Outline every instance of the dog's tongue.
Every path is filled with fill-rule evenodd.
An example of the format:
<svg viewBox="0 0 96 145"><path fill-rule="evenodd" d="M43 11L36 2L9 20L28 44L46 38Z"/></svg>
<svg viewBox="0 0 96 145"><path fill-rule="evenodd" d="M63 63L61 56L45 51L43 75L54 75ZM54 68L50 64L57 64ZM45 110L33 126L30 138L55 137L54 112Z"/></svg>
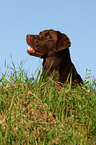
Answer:
<svg viewBox="0 0 96 145"><path fill-rule="evenodd" d="M35 53L35 50L33 48L29 47L28 46L27 52L30 54Z"/></svg>
<svg viewBox="0 0 96 145"><path fill-rule="evenodd" d="M32 47L28 47L27 52L29 53L27 54L38 56L42 56L43 54L34 50Z"/></svg>

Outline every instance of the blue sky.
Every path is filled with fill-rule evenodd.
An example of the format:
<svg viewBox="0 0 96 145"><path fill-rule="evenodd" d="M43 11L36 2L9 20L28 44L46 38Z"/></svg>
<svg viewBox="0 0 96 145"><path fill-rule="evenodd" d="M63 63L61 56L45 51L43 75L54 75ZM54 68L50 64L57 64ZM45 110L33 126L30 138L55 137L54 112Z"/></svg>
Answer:
<svg viewBox="0 0 96 145"><path fill-rule="evenodd" d="M47 29L52 29L61 31L63 33L67 34L67 35L70 39L71 43L70 52L72 61L74 64L78 72L82 77L84 80L86 72L86 69L91 70L92 77L94 76L96 79L96 0L79 0L81 1L73 0L47 0L49 1L41 0L15 0L17 1L9 0L4 0L0 2L0 54L1 52L0 61L0 72L4 72L4 68L5 58L6 58L7 65L12 66L10 57L10 53L12 55L13 61L16 65L22 61L20 60L26 60L26 61L23 67L30 74L34 73L38 65L42 67L42 60L33 56L28 56L27 51L28 46L26 42L26 34L37 34L41 31Z"/></svg>

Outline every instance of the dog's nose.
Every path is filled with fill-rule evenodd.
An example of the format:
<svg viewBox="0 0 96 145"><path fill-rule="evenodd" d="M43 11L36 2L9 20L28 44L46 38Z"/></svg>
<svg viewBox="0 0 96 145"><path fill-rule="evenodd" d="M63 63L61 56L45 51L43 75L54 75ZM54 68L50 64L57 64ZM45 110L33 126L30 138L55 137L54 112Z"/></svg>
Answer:
<svg viewBox="0 0 96 145"><path fill-rule="evenodd" d="M30 36L29 34L27 35L26 36L27 39L31 37Z"/></svg>

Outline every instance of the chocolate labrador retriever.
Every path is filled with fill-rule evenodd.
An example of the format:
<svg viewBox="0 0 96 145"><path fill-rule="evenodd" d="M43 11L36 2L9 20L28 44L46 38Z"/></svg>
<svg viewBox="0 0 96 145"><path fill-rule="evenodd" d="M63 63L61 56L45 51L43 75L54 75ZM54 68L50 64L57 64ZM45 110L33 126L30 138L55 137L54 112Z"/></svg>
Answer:
<svg viewBox="0 0 96 145"><path fill-rule="evenodd" d="M83 82L82 78L81 77L77 72L71 60L70 55L69 48L71 45L71 43L69 39L66 35L61 33L61 32L50 29L51 30L45 30L39 33L39 35L28 35L26 36L26 40L29 46L30 46L27 50L28 54L42 58L43 58L43 75L44 77L47 73L47 76L50 76L54 71L55 75L54 79L62 83L64 83L70 75L73 83L79 83Z"/></svg>

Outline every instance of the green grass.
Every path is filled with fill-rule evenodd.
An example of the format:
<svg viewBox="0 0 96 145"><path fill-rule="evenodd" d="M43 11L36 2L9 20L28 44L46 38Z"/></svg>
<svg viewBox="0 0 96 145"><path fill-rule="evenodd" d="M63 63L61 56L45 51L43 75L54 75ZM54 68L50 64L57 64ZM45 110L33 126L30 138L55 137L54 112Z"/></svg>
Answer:
<svg viewBox="0 0 96 145"><path fill-rule="evenodd" d="M86 78L87 87L84 86L86 85L71 87L71 84L66 83L61 85L53 81L51 77L44 80L42 78L38 81L39 76L41 71L39 71L36 78L34 78L34 74L30 80L25 72L22 67L24 62L19 63L17 69L12 60L12 67L7 70L1 75L0 86L0 141L0 145L20 145L18 144L31 145L87 145L96 144L96 78L91 83L87 80L89 77L87 76ZM91 91L88 92L87 89ZM6 61L5 64L6 67Z"/></svg>

